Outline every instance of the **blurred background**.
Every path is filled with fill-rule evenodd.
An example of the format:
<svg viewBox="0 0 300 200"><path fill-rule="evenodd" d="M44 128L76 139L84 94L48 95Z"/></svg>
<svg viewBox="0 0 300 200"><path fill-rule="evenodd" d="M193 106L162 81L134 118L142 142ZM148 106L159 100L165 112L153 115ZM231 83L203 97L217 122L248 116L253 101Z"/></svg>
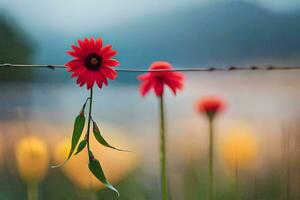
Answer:
<svg viewBox="0 0 300 200"><path fill-rule="evenodd" d="M65 64L70 58L65 53L77 39L85 37L103 37L106 44L111 43L118 52L117 58L124 68L146 68L155 60L167 60L177 67L224 66L230 65L247 66L252 64L289 66L300 65L300 0L168 0L152 1L138 0L110 1L88 0L50 0L41 1L33 0L0 0L0 63L33 64ZM299 70L289 71L246 71L186 73L185 89L175 97L168 92L166 98L168 145L168 160L170 191L173 200L207 199L207 161L208 129L206 119L195 111L195 103L199 97L212 94L221 96L227 101L228 109L218 117L216 125L216 184L215 197L219 200L234 199L234 170L232 166L233 159L238 159L241 164L239 182L241 199L281 200L300 199L300 91ZM0 200L34 199L38 190L38 198L43 200L116 199L115 195L93 179L87 168L87 158L83 155L74 157L61 169L49 169L50 165L61 163L66 156L72 132L73 120L88 95L88 90L78 87L65 70L0 68ZM94 118L101 126L103 134L112 145L134 151L134 153L116 152L92 143L94 151L109 179L120 191L122 200L153 200L160 199L158 151L158 101L153 95L143 98L138 95L137 73L120 73L118 79L105 88L95 91Z"/></svg>

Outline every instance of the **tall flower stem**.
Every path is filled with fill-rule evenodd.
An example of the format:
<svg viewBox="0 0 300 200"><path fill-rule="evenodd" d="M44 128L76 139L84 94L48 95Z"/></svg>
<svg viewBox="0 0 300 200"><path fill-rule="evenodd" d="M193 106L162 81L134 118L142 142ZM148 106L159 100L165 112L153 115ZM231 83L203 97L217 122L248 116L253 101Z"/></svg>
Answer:
<svg viewBox="0 0 300 200"><path fill-rule="evenodd" d="M90 159L90 145L89 141L90 131L91 115L92 109L93 93L93 88L91 88L90 91L90 95L89 100L90 98L89 104L90 102L89 107L88 120L87 135L86 134L87 143L88 155Z"/></svg>
<svg viewBox="0 0 300 200"><path fill-rule="evenodd" d="M97 200L98 199L97 194L95 191L91 191L90 194L90 200Z"/></svg>
<svg viewBox="0 0 300 200"><path fill-rule="evenodd" d="M38 200L38 184L36 183L27 183L27 190L28 200Z"/></svg>
<svg viewBox="0 0 300 200"><path fill-rule="evenodd" d="M236 160L235 171L235 200L239 200L240 199L239 186L239 171L238 160Z"/></svg>
<svg viewBox="0 0 300 200"><path fill-rule="evenodd" d="M214 150L214 144L213 121L213 117L210 117L209 120L209 191L208 198L209 200L213 200L214 186Z"/></svg>
<svg viewBox="0 0 300 200"><path fill-rule="evenodd" d="M167 172L166 153L166 148L165 139L166 141L165 134L165 123L164 108L164 104L163 95L161 95L159 99L160 99L160 156L161 180L161 184L162 200L167 200L168 198L168 193L167 176Z"/></svg>
<svg viewBox="0 0 300 200"><path fill-rule="evenodd" d="M255 174L254 177L254 199L259 199L258 194L257 180L257 178Z"/></svg>

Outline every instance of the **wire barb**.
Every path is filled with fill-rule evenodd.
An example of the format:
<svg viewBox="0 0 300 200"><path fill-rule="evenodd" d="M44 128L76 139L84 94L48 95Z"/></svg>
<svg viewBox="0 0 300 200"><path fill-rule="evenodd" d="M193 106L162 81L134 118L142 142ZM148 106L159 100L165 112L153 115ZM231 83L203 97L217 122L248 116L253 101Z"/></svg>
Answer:
<svg viewBox="0 0 300 200"><path fill-rule="evenodd" d="M219 67L201 67L201 66L193 68L180 68L169 70L151 70L135 68L122 68L116 69L116 71L121 72L134 72L138 73L147 72L166 72L171 71L192 72L204 72L221 71L225 71L246 70L296 70L300 70L300 66L271 66L273 65L265 66L261 66L254 65L250 66L241 67L237 66ZM63 69L67 68L63 65L42 64L17 64L3 63L5 64L0 64L0 68L47 68L52 70L59 69Z"/></svg>

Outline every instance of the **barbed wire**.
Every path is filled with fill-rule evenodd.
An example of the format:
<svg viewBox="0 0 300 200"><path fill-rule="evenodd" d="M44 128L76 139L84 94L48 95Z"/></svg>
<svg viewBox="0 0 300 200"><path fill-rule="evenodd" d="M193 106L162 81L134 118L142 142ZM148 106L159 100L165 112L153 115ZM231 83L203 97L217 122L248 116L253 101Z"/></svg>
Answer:
<svg viewBox="0 0 300 200"><path fill-rule="evenodd" d="M165 72L172 71L193 72L205 72L220 71L224 71L245 70L300 70L300 66L272 66L274 65L262 66L253 65L249 66L238 66L216 67L201 67L201 66L193 68L178 68L170 70L153 70L134 68L116 68L115 70L119 72L134 72L138 73L145 72ZM65 69L67 68L63 65L41 64L17 64L3 63L5 64L0 64L0 68L47 68L52 70L57 69Z"/></svg>

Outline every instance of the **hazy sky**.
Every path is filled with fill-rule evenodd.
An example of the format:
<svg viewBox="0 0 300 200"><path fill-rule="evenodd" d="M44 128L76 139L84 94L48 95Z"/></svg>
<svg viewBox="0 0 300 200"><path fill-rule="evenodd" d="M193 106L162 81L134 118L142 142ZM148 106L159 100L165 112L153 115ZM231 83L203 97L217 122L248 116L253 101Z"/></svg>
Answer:
<svg viewBox="0 0 300 200"><path fill-rule="evenodd" d="M69 31L81 29L93 29L93 26L113 26L117 24L126 22L149 13L167 12L183 6L189 6L192 4L199 3L199 0L187 0L183 1L179 0L161 0L157 1L141 0L111 0L107 1L101 0L36 0L0 0L0 6L3 5L4 9L9 11L17 20L33 26L60 31ZM200 0L203 2L207 0Z"/></svg>
<svg viewBox="0 0 300 200"><path fill-rule="evenodd" d="M295 10L300 8L300 1L298 0L249 0L247 1L253 2L255 1L261 5L272 10L280 12L287 12Z"/></svg>
<svg viewBox="0 0 300 200"><path fill-rule="evenodd" d="M52 32L71 32L75 31L79 34L85 30L92 30L98 28L100 24L103 27L115 26L119 23L123 23L139 17L143 17L144 15L163 12L171 12L185 6L192 6L198 4L204 5L208 3L212 3L226 1L232 1L230 0L158 0L110 0L108 1L100 0L21 0L0 0L0 10L8 11L19 24L23 24L27 30L34 31L34 29L50 30ZM243 0L245 1L254 2L266 8L280 12L289 12L294 10L300 8L300 0Z"/></svg>

